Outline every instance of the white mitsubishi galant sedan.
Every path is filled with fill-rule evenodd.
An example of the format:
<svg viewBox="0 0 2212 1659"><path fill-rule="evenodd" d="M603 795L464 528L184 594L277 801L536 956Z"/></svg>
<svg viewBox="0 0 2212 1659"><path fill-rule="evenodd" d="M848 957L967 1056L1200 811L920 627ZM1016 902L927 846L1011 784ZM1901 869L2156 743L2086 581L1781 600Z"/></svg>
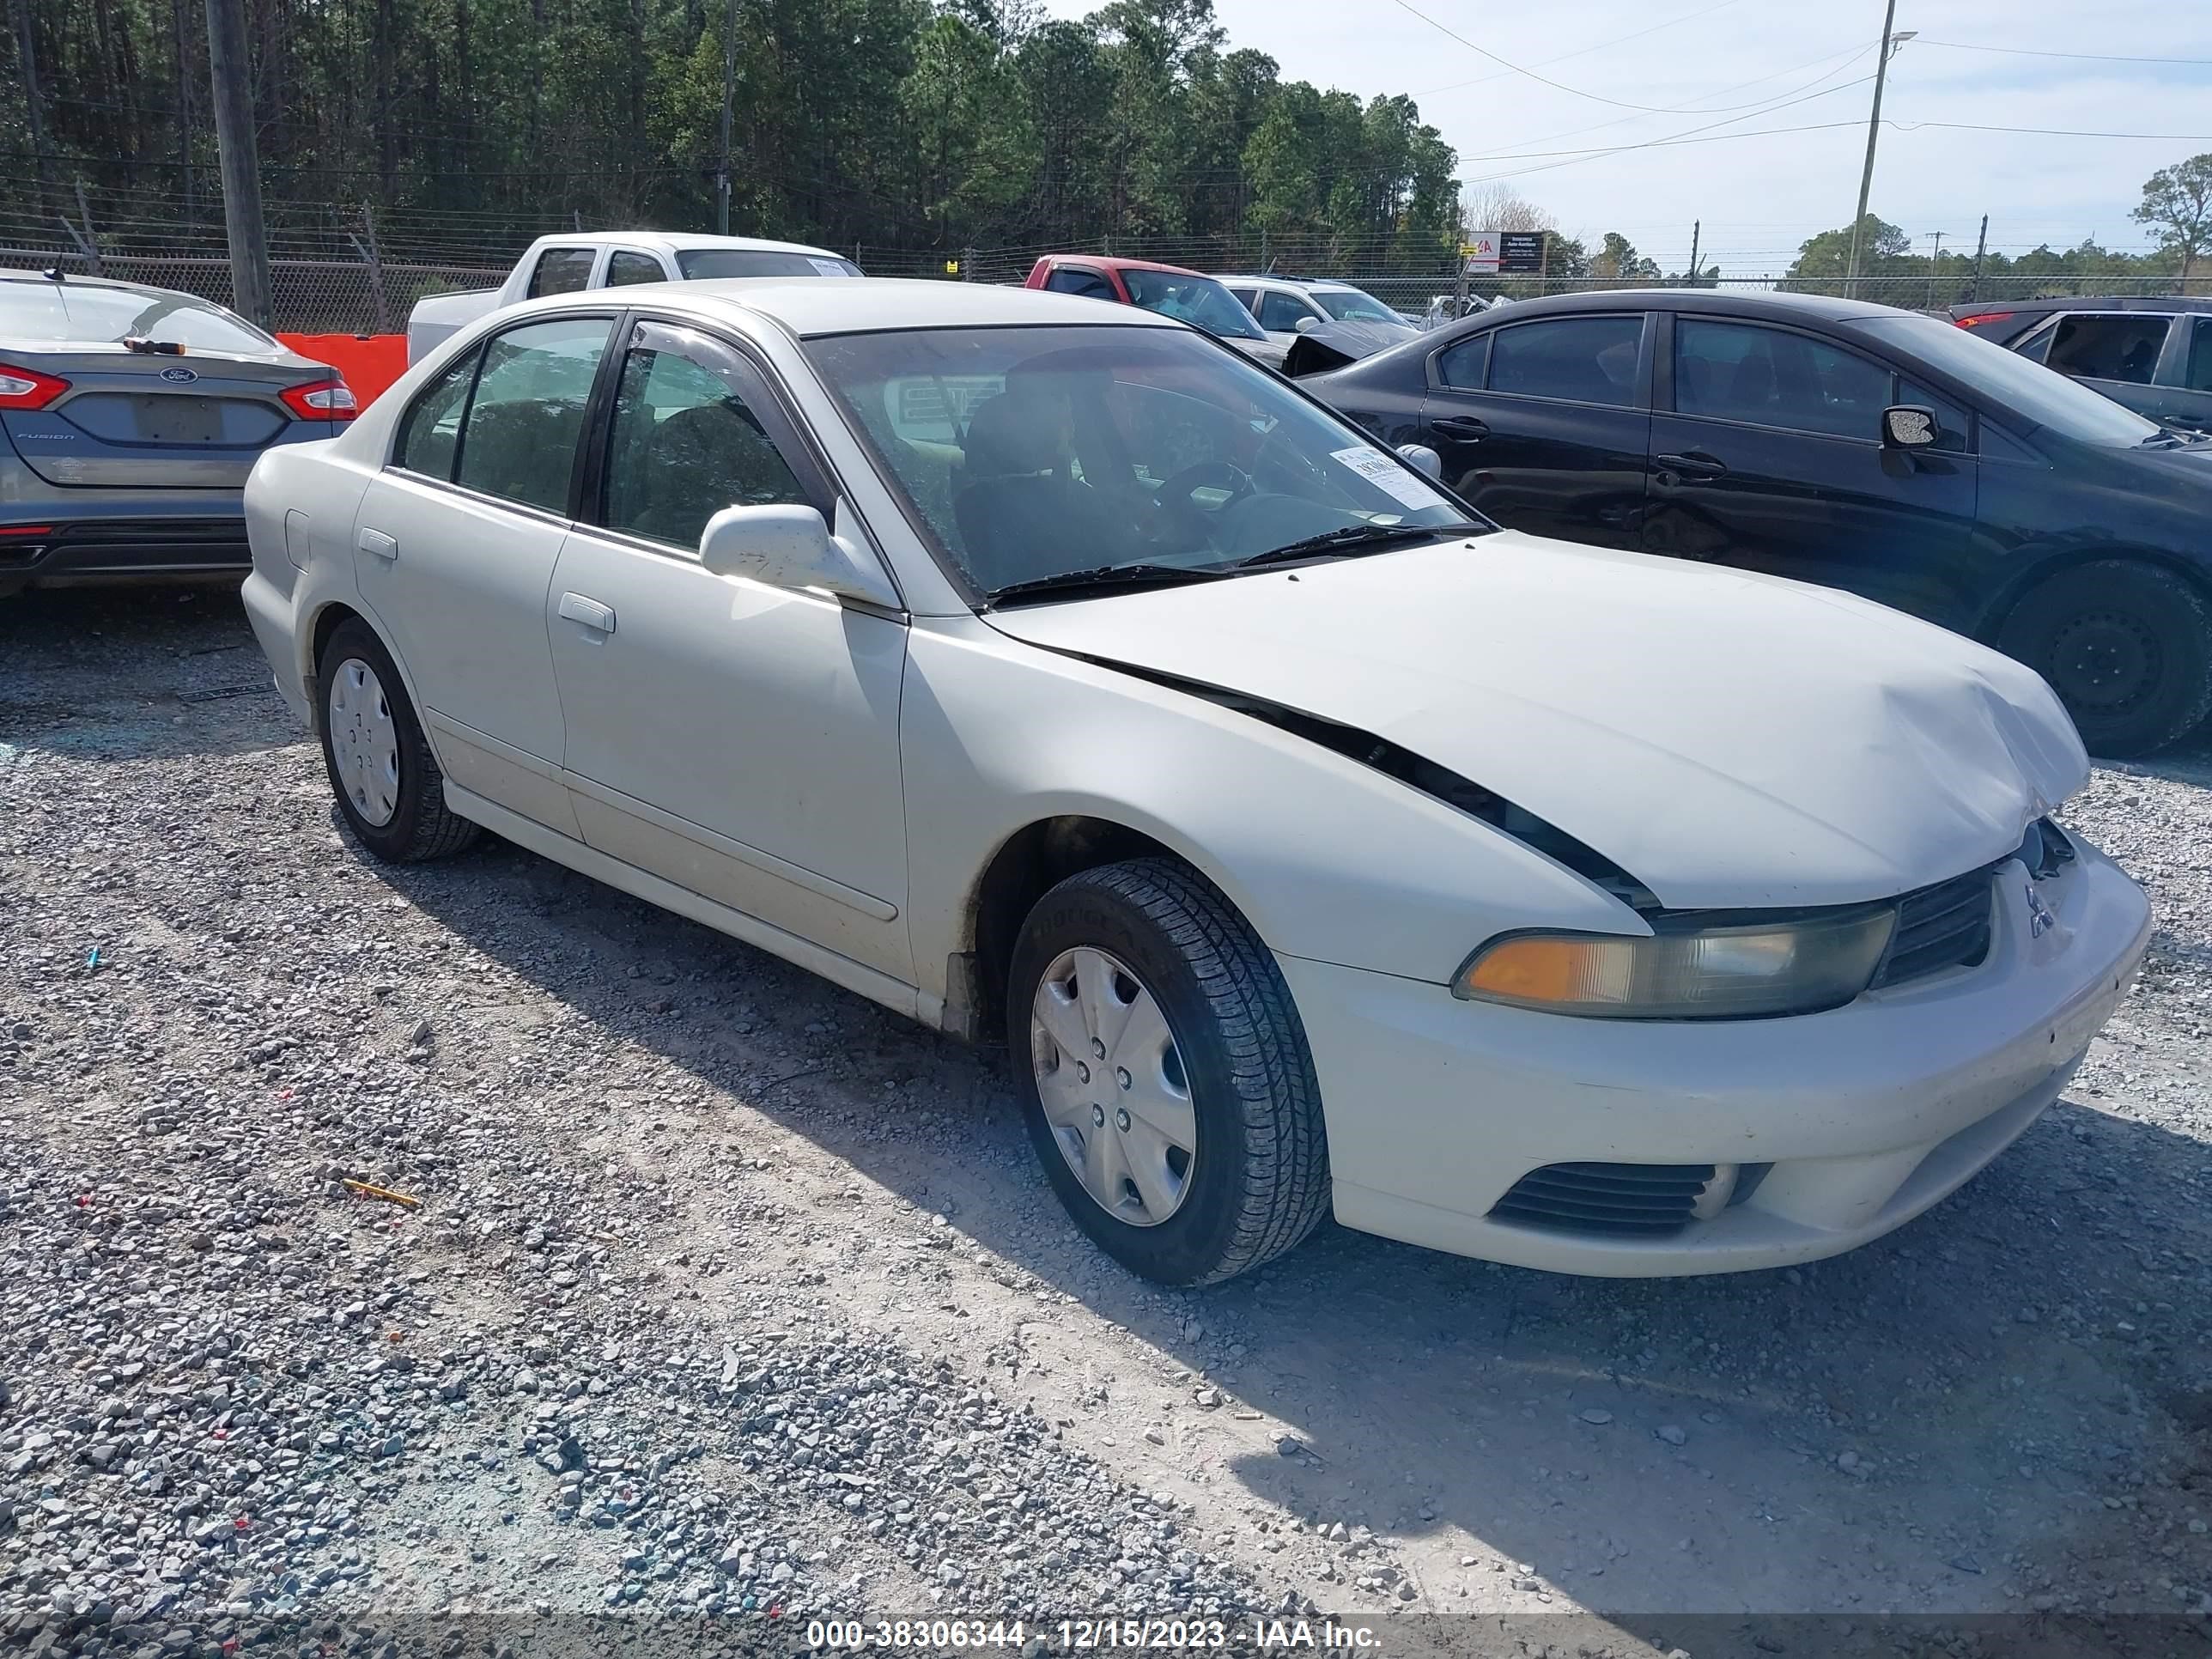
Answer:
<svg viewBox="0 0 2212 1659"><path fill-rule="evenodd" d="M1213 338L1142 311L1042 292L944 283L823 280L645 287L562 296L500 312L436 350L335 441L270 451L246 492L255 566L245 598L280 689L320 734L340 811L362 844L389 860L455 852L481 827L954 1033L1005 1036L1043 1170L1078 1224L1134 1272L1176 1285L1220 1280L1291 1249L1328 1212L1352 1227L1477 1257L1583 1273L1655 1276L1771 1267L1840 1252L1914 1218L1992 1159L2054 1100L2136 972L2150 922L2137 884L2052 817L2087 777L2084 751L2055 696L2029 669L1930 625L1837 592L1686 562L1553 543L1494 529L1394 453Z"/></svg>

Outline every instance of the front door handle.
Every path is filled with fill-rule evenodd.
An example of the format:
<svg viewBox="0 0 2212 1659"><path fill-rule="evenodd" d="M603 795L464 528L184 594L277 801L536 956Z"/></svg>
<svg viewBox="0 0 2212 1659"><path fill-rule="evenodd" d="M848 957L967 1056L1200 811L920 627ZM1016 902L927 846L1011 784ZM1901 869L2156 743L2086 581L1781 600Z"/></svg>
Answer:
<svg viewBox="0 0 2212 1659"><path fill-rule="evenodd" d="M1655 458L1660 470L1659 477L1662 483L1672 484L1684 481L1707 480L1721 477L1728 471L1726 465L1717 457L1702 451L1690 451L1680 453L1659 455Z"/></svg>
<svg viewBox="0 0 2212 1659"><path fill-rule="evenodd" d="M360 550L387 562L395 562L398 556L398 544L392 535L373 528L363 528L358 532L357 544Z"/></svg>
<svg viewBox="0 0 2212 1659"><path fill-rule="evenodd" d="M1490 429L1483 421L1471 416L1443 416L1430 422L1431 428L1440 436L1462 441L1478 441L1488 434Z"/></svg>
<svg viewBox="0 0 2212 1659"><path fill-rule="evenodd" d="M571 592L564 592L559 602L558 613L562 618L573 621L596 632L611 635L616 629L616 614L613 609L601 602Z"/></svg>

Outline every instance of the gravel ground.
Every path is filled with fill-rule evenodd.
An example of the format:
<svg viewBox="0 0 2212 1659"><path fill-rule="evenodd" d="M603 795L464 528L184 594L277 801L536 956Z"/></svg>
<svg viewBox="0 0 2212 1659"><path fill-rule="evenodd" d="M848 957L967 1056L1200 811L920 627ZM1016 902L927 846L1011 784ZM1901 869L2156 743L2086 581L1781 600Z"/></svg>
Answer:
<svg viewBox="0 0 2212 1659"><path fill-rule="evenodd" d="M1462 1651L1665 1653L1695 1615L2212 1614L2212 754L2100 772L2066 816L2148 884L2161 922L2142 980L2063 1103L1981 1179L1890 1240L1806 1270L1675 1283L1560 1279L1436 1256L1330 1228L1289 1260L1212 1293L1164 1293L1115 1269L1075 1234L1036 1171L999 1066L750 950L495 841L449 862L394 871L374 865L338 831L317 753L286 714L229 595L33 595L0 607L0 1638L37 1650L152 1654L308 1629L332 1645L647 1646L709 1626L802 1651L807 1618L1349 1612Z"/></svg>

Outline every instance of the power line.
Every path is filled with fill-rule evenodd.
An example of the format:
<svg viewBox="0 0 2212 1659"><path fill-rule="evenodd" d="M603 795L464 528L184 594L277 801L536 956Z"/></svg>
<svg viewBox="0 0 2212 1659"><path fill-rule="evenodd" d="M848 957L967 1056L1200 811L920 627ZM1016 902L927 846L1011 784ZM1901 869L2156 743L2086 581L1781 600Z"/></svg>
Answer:
<svg viewBox="0 0 2212 1659"><path fill-rule="evenodd" d="M2149 140L2172 143L2212 143L2212 134L2160 134L2058 129L1934 121L1907 123L1887 120L1884 125L1903 131L1917 131L1923 128L2089 138Z"/></svg>
<svg viewBox="0 0 2212 1659"><path fill-rule="evenodd" d="M1535 72L1534 69L1513 63L1468 39L1411 3L1411 0L1391 0L1394 4L1481 56L1502 65L1505 70L1516 73L1559 90L1589 100L1632 111L1649 113L1687 113L1681 107L1647 106L1612 98L1567 85Z"/></svg>
<svg viewBox="0 0 2212 1659"><path fill-rule="evenodd" d="M1611 37L1549 59L1540 60L1537 67L1547 67L1609 46L1618 46L1680 24L1690 21L1737 3L1739 0L1719 0L1717 3L1625 35ZM1419 98L1483 83L1514 72L1509 69L1415 93L1413 96Z"/></svg>
<svg viewBox="0 0 2212 1659"><path fill-rule="evenodd" d="M2047 58L2166 65L2212 67L2212 58L2198 58L2114 55L2017 48L1934 40L1922 36L1917 40L1917 46Z"/></svg>

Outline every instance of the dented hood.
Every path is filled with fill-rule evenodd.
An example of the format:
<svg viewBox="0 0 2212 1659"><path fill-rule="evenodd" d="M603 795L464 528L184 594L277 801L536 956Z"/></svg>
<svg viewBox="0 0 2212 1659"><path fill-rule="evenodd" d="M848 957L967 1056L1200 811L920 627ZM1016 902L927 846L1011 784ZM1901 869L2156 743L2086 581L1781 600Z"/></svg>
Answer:
<svg viewBox="0 0 2212 1659"><path fill-rule="evenodd" d="M1031 644L1243 693L1381 736L1514 802L1604 854L1674 908L1825 904L1887 897L1966 872L2014 849L2027 826L2085 782L2087 759L2068 715L2035 672L1964 638L1850 595L1756 574L1503 532L1428 548L1185 586L990 612L994 628Z"/></svg>

